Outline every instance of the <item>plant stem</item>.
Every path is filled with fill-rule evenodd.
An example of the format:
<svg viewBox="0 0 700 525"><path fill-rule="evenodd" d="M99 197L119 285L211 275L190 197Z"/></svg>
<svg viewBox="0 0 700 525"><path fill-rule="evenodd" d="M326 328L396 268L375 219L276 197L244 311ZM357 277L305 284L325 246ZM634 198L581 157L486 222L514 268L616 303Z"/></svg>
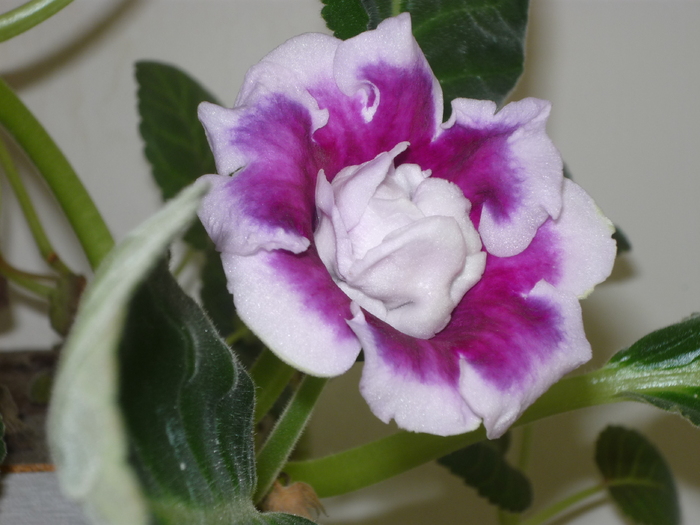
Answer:
<svg viewBox="0 0 700 525"><path fill-rule="evenodd" d="M72 0L32 0L12 10L0 15L0 42L5 41L28 30L49 18L72 2Z"/></svg>
<svg viewBox="0 0 700 525"><path fill-rule="evenodd" d="M520 446L517 465L519 470L524 473L528 470L529 465L533 434L533 424L524 425L521 430L521 435Z"/></svg>
<svg viewBox="0 0 700 525"><path fill-rule="evenodd" d="M455 451L463 447L485 439L485 430L481 427L475 431L461 435L445 437L401 431L391 436L364 445L322 458L289 463L284 469L293 481L303 481L313 486L319 497L327 497L347 493L379 482ZM600 370L580 376L565 379L554 385L524 413L514 426L522 425L549 416L579 408L625 400L615 395L627 388L623 381L607 380L614 377L614 372Z"/></svg>
<svg viewBox="0 0 700 525"><path fill-rule="evenodd" d="M14 191L21 208L36 244L43 258L48 264L59 272L65 274L72 273L60 259L51 244L40 221L34 206L8 151L3 141L0 138L0 166L5 173L11 186Z"/></svg>
<svg viewBox="0 0 700 525"><path fill-rule="evenodd" d="M256 400L254 421L257 423L265 416L279 397L293 376L296 370L282 361L272 352L268 348L264 348L250 370L250 374L256 387Z"/></svg>
<svg viewBox="0 0 700 525"><path fill-rule="evenodd" d="M37 282L36 279L46 279L46 276L41 276L24 272L15 268L5 261L1 254L0 257L0 274L9 280L39 296L48 299L53 289Z"/></svg>
<svg viewBox="0 0 700 525"><path fill-rule="evenodd" d="M256 493L253 500L257 503L264 497L273 485L305 427L311 415L314 406L323 388L327 382L327 378L320 378L306 375L298 388L257 457L258 481Z"/></svg>
<svg viewBox="0 0 700 525"><path fill-rule="evenodd" d="M522 522L521 525L540 525L574 505L594 495L604 491L605 487L602 483L585 489L559 501L546 508Z"/></svg>
<svg viewBox="0 0 700 525"><path fill-rule="evenodd" d="M42 126L5 82L0 78L0 122L23 149L37 168L56 198L78 238L92 268L96 268L104 257L114 245L113 239L101 215L78 177L63 154Z"/></svg>

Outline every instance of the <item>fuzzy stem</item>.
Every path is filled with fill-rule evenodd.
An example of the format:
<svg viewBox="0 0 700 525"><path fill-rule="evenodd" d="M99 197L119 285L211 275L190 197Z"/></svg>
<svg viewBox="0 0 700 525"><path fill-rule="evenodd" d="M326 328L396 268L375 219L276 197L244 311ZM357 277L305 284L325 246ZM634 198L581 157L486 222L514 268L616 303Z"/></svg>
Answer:
<svg viewBox="0 0 700 525"><path fill-rule="evenodd" d="M92 268L96 268L104 257L114 245L113 239L103 219L82 183L61 151L38 121L5 82L0 78L0 122L26 153L48 185L60 205L77 236Z"/></svg>
<svg viewBox="0 0 700 525"><path fill-rule="evenodd" d="M305 427L311 415L314 406L323 388L327 382L327 378L320 378L306 375L298 388L257 457L258 484L254 500L257 504L265 496L274 483L292 451Z"/></svg>
<svg viewBox="0 0 700 525"><path fill-rule="evenodd" d="M12 10L0 15L0 42L8 40L28 30L49 18L72 2L72 0L32 0Z"/></svg>

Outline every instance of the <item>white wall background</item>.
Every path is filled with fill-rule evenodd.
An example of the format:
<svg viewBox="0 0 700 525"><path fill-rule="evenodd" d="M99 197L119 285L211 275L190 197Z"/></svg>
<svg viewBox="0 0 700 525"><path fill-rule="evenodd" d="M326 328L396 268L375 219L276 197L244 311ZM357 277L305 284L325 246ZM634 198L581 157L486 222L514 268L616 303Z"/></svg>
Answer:
<svg viewBox="0 0 700 525"><path fill-rule="evenodd" d="M585 319L597 363L647 333L700 309L700 132L700 1L685 0L533 0L526 75L514 96L535 96L553 101L549 130L579 184L586 188L612 220L623 227L635 249L620 261L612 278L584 302ZM60 145L84 181L118 240L157 209L160 201L142 154L138 134L133 63L140 59L155 59L176 64L195 76L224 102L232 103L246 69L274 47L300 32L325 31L316 0L77 0L49 22L0 46L0 74L11 84ZM623 404L587 410L536 424L533 456L536 505L544 505L595 481L591 443L608 422L620 422L641 430L660 447L678 475L685 524L700 523L700 432L680 419L640 405ZM329 524L495 524L493 511L438 467L429 464L400 477L353 494L325 501ZM317 455L358 443L391 431L371 416L357 392L358 370L330 383L312 424L309 443ZM7 477L0 507L0 523L11 525L77 524L77 510L63 502L50 503L55 487L50 473ZM15 310L0 316L0 350L45 347L56 340L34 301L15 293ZM0 247L8 259L18 266L39 271L43 268L12 195L3 187L0 214ZM61 217L55 211L37 181L32 185L49 233L62 256L74 267L87 272L87 266ZM605 525L622 522L609 504L569 521L577 525ZM21 4L21 0L0 0L1 12Z"/></svg>

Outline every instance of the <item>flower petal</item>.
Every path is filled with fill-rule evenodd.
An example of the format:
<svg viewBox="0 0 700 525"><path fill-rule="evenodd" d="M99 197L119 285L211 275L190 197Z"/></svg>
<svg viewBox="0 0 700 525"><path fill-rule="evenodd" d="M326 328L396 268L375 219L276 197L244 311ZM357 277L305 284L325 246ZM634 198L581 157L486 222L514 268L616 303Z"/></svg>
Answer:
<svg viewBox="0 0 700 525"><path fill-rule="evenodd" d="M273 95L282 95L287 99L301 104L311 116L313 131L325 125L328 119L328 111L319 108L310 91L317 87L330 84L333 78L333 63L340 40L330 36L316 33L308 33L290 39L267 55L247 72L243 85L234 106L252 106Z"/></svg>
<svg viewBox="0 0 700 525"><path fill-rule="evenodd" d="M285 248L297 251L301 243L293 243L291 248L283 245L273 246L266 244L268 237L274 243L282 237L289 239L295 237L311 240L313 234L311 220L315 212L314 198L317 172L315 157L315 147L311 140L311 117L303 106L280 96L262 101L254 107L228 110L208 104L200 105L200 117L204 125L221 174L228 175L231 169L242 168L224 182L219 178L206 200L199 214L204 224L214 224L217 230L212 233L219 249L239 254L252 253L261 248ZM247 235L250 227L255 234ZM227 243L236 240L235 246Z"/></svg>
<svg viewBox="0 0 700 525"><path fill-rule="evenodd" d="M387 424L393 418L401 428L440 435L452 435L471 431L478 427L481 421L464 402L455 385L459 371L455 360L441 357L429 341L412 338L397 331L369 314L365 315L359 308L354 307L355 317L348 322L362 344L365 358L360 387L360 391L375 415ZM441 368L440 364L449 364L445 369ZM402 361L397 367L396 358ZM426 366L430 362L436 366Z"/></svg>
<svg viewBox="0 0 700 525"><path fill-rule="evenodd" d="M407 141L413 144L427 144L437 132L442 116L442 91L425 58L412 35L409 14L404 14L395 18L384 20L375 30L366 32L341 43L337 50L334 65L335 90L325 87L316 89L313 93L320 107L329 110L329 122L314 133L314 138L322 149L333 153L324 164L324 170L330 182L343 167L362 164L391 149L399 143Z"/></svg>
<svg viewBox="0 0 700 525"><path fill-rule="evenodd" d="M556 221L549 221L542 226L542 235L549 231L557 238L552 240L559 254L559 278L550 281L557 289L570 292L580 298L584 298L592 291L594 286L604 281L610 275L616 255L616 243L611 237L615 227L602 213L591 198L580 186L565 178L563 193L564 203L561 215Z"/></svg>
<svg viewBox="0 0 700 525"><path fill-rule="evenodd" d="M526 301L537 322L512 326L506 340L499 344L498 336L491 335L492 350L500 358L510 360L499 370L496 358L484 366L476 352L469 352L461 362L459 388L463 397L475 414L482 418L489 438L493 439L502 435L535 400L564 375L589 360L591 356L591 350L583 329L580 305L575 296L558 290L544 281L540 281L527 296ZM541 333L536 327L545 325L545 318L550 323ZM514 345L506 350L505 344Z"/></svg>
<svg viewBox="0 0 700 525"><path fill-rule="evenodd" d="M501 257L516 255L524 250L533 238L537 230L550 216L556 218L561 210L561 195L563 165L559 154L546 134L545 127L550 107L548 102L530 98L508 104L496 113L496 106L493 102L464 99L454 99L452 117L443 126L444 130L434 142L427 147L409 151L406 161L415 162L425 169L431 169L434 177L444 178L458 184L472 204L472 219L478 227L484 245L488 252Z"/></svg>
<svg viewBox="0 0 700 525"><path fill-rule="evenodd" d="M360 344L345 321L351 318L350 301L333 282L315 251L313 247L302 254L296 255L285 251L261 252L251 256L221 254L229 285L239 316L282 360L307 373L318 376L334 376L346 372L355 361L360 351Z"/></svg>

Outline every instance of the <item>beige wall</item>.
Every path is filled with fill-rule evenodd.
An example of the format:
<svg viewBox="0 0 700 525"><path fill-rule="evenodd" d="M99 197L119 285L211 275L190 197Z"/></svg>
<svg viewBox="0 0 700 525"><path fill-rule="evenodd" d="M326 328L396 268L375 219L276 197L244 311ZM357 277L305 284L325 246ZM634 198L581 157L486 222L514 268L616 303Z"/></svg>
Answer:
<svg viewBox="0 0 700 525"><path fill-rule="evenodd" d="M587 327L598 363L644 334L700 310L700 132L700 2L675 0L533 0L527 73L515 95L544 97L554 102L549 130L575 177L613 221L624 228L635 249L620 262L612 280L599 288L584 304ZM8 79L62 147L93 196L118 239L158 208L159 199L142 156L138 137L133 62L139 59L155 59L175 63L193 74L225 102L232 103L245 70L280 42L303 31L324 31L317 0L77 0L54 19L27 34L0 45L0 73ZM608 421L621 421L644 432L661 447L678 475L686 524L700 520L700 432L676 418L635 404L588 410L537 424L533 457L538 501L543 504L593 480L592 442ZM495 523L491 510L434 465L429 465L387 483L327 502L328 523L350 523L355 515L363 525ZM369 415L357 392L357 371L332 383L317 414L332 423L333 432L316 421L308 442L319 453L362 441L364 435L379 435L387 430ZM19 300L12 319L0 318L0 349L43 347L56 340L31 302ZM42 269L14 201L3 186L0 231L0 246L10 260L31 269ZM87 265L46 202L40 210L65 259L83 270ZM25 515L23 525L50 523L44 510L22 511L22 501L0 503L0 522L15 523L6 516ZM578 525L605 525L621 522L608 505L569 522ZM0 0L1 11L21 4L20 0ZM11 494L21 494L21 483L10 478ZM339 417L355 411L360 423ZM338 401L348 406L338 411Z"/></svg>

